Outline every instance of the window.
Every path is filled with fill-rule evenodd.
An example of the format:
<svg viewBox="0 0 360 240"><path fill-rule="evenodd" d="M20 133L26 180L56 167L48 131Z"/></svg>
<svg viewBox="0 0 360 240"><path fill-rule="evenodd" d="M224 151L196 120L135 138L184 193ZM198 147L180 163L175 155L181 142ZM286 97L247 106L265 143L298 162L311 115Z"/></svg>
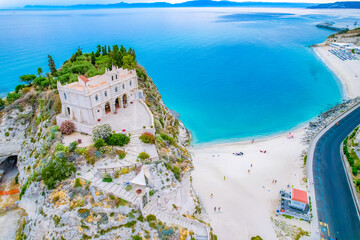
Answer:
<svg viewBox="0 0 360 240"><path fill-rule="evenodd" d="M113 81L114 79L113 75L112 77L111 77Z"/></svg>
<svg viewBox="0 0 360 240"><path fill-rule="evenodd" d="M67 111L69 116L70 116L70 109L71 108L67 107Z"/></svg>
<svg viewBox="0 0 360 240"><path fill-rule="evenodd" d="M95 100L98 101L98 95L95 95Z"/></svg>
<svg viewBox="0 0 360 240"><path fill-rule="evenodd" d="M122 88L125 89L125 84L124 85L123 83Z"/></svg>
<svg viewBox="0 0 360 240"><path fill-rule="evenodd" d="M107 91L105 91L104 94L105 97L107 97Z"/></svg>
<svg viewBox="0 0 360 240"><path fill-rule="evenodd" d="M130 86L132 86L132 81L130 81Z"/></svg>
<svg viewBox="0 0 360 240"><path fill-rule="evenodd" d="M117 73L115 76L116 76L116 79L118 79Z"/></svg>
<svg viewBox="0 0 360 240"><path fill-rule="evenodd" d="M64 95L65 101L67 98L67 96L65 92Z"/></svg>
<svg viewBox="0 0 360 240"><path fill-rule="evenodd" d="M118 92L118 88L116 86L115 88L115 92Z"/></svg>

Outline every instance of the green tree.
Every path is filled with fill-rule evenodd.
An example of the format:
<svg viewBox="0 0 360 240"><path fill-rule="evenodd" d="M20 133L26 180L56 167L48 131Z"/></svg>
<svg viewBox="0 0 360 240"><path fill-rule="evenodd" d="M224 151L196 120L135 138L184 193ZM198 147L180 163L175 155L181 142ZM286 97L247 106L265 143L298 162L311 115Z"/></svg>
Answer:
<svg viewBox="0 0 360 240"><path fill-rule="evenodd" d="M136 64L133 57L130 55L125 55L122 60L123 64L122 65L123 68L128 69L130 70L135 69L136 65Z"/></svg>
<svg viewBox="0 0 360 240"><path fill-rule="evenodd" d="M0 110L4 109L5 105L5 103L1 97L0 99Z"/></svg>
<svg viewBox="0 0 360 240"><path fill-rule="evenodd" d="M105 44L102 48L102 54L103 56L107 55L107 48Z"/></svg>
<svg viewBox="0 0 360 240"><path fill-rule="evenodd" d="M51 73L54 74L55 74L57 70L56 71L55 63L53 59L49 54L48 56L48 65Z"/></svg>
<svg viewBox="0 0 360 240"><path fill-rule="evenodd" d="M36 79L36 76L32 74L27 74L29 75L24 75L20 76L20 81L21 81L27 84L31 84L34 79Z"/></svg>
<svg viewBox="0 0 360 240"><path fill-rule="evenodd" d="M41 76L41 75L43 72L41 67L38 67L37 69L37 73L40 78Z"/></svg>
<svg viewBox="0 0 360 240"><path fill-rule="evenodd" d="M44 168L42 169L41 174L44 183L48 189L53 189L58 181L60 181L64 180L68 178L72 175L72 173L76 171L76 166L72 163L67 161L66 159L57 158L52 160L51 160L49 164Z"/></svg>
<svg viewBox="0 0 360 240"><path fill-rule="evenodd" d="M94 52L92 52L91 55L91 62L94 66L96 62L96 58Z"/></svg>
<svg viewBox="0 0 360 240"><path fill-rule="evenodd" d="M136 57L135 50L130 47L128 51L128 54L132 56L135 61L136 59Z"/></svg>

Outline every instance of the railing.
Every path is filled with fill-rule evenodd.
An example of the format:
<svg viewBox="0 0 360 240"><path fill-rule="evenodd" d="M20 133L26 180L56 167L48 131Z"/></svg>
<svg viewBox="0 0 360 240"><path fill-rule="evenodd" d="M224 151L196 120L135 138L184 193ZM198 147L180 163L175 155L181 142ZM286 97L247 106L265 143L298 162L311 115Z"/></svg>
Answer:
<svg viewBox="0 0 360 240"><path fill-rule="evenodd" d="M116 171L120 171L122 169L128 168L127 169L135 167L135 168L143 164L132 164L127 166L111 167L99 167L97 168L98 172L103 173L111 173Z"/></svg>

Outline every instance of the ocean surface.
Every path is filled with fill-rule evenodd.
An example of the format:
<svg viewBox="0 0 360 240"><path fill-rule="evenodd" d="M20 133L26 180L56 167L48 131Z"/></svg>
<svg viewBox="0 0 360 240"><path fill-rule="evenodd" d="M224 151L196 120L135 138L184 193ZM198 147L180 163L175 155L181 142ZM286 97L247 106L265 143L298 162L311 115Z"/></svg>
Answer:
<svg viewBox="0 0 360 240"><path fill-rule="evenodd" d="M121 44L135 49L139 63L145 67L159 89L166 105L180 114L180 118L193 133L193 144L200 144L261 137L288 131L313 118L318 114L342 100L343 90L339 81L308 46L323 41L334 32L316 28L315 24L330 20L345 25L350 25L359 20L360 13L354 10L323 10L251 8L187 8L183 9L120 9L57 11L0 11L0 96L4 96L16 86L20 75L36 73L37 66L47 71L47 54L52 55L58 68L80 46L84 52L94 50L98 44Z"/></svg>

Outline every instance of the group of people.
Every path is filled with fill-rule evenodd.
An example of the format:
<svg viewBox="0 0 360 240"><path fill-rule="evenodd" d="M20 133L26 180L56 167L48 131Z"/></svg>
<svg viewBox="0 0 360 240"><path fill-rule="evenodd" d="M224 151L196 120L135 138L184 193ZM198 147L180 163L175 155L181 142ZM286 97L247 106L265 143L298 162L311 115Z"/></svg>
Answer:
<svg viewBox="0 0 360 240"><path fill-rule="evenodd" d="M221 211L221 207L214 207L214 212L218 212L216 211L220 212ZM210 196L211 198L212 200L213 198L213 194L212 192ZM224 178L225 180L225 177Z"/></svg>
<svg viewBox="0 0 360 240"><path fill-rule="evenodd" d="M277 183L277 181L278 180L274 179L273 178L272 183Z"/></svg>
<svg viewBox="0 0 360 240"><path fill-rule="evenodd" d="M242 152L238 152L240 153L233 153L233 155L238 156L243 156L245 154Z"/></svg>
<svg viewBox="0 0 360 240"><path fill-rule="evenodd" d="M262 153L266 153L268 151L264 150L258 150Z"/></svg>

